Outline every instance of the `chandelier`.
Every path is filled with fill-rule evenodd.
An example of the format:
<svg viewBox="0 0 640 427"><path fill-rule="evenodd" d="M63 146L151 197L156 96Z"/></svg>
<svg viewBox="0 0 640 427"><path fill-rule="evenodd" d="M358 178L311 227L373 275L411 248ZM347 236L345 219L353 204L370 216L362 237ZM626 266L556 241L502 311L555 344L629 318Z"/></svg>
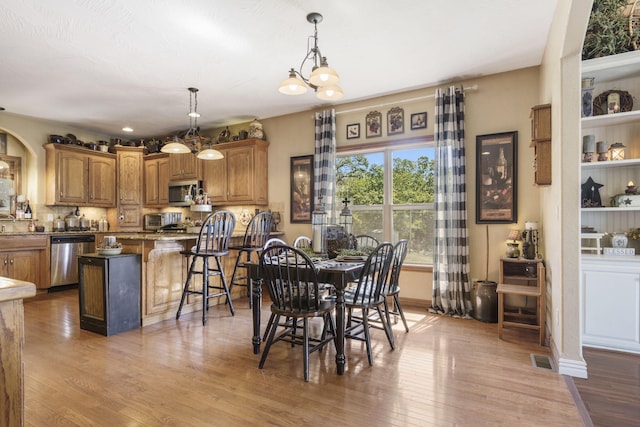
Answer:
<svg viewBox="0 0 640 427"><path fill-rule="evenodd" d="M171 142L163 146L161 151L167 153L178 154L197 153L198 158L206 160L216 160L224 157L221 152L212 148L211 139L199 135L199 128L197 124L197 120L200 115L197 111L197 98L198 88L188 87L190 93L189 120L189 128L184 135L180 138L176 135Z"/></svg>
<svg viewBox="0 0 640 427"><path fill-rule="evenodd" d="M318 46L317 24L321 22L323 18L321 14L313 12L307 15L307 22L314 24L314 35L308 37L308 42L307 53L300 66L299 72L292 67L289 72L289 77L280 84L279 88L279 92L289 95L298 95L307 92L307 86L313 88L316 92L316 96L320 99L330 101L340 100L343 96L342 89L337 85L339 78L337 72L328 65L327 58L322 55ZM314 62L308 79L302 75L303 68L307 60Z"/></svg>

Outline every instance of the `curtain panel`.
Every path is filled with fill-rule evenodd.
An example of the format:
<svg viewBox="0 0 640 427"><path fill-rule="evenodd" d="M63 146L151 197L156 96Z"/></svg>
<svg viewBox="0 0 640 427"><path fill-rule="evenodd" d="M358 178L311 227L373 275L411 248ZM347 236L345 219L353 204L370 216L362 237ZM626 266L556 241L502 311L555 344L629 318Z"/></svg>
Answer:
<svg viewBox="0 0 640 427"><path fill-rule="evenodd" d="M332 219L335 206L335 174L336 152L336 118L334 109L329 109L315 114L315 144L314 167L316 198L315 203L321 197L327 214L328 222L332 224Z"/></svg>

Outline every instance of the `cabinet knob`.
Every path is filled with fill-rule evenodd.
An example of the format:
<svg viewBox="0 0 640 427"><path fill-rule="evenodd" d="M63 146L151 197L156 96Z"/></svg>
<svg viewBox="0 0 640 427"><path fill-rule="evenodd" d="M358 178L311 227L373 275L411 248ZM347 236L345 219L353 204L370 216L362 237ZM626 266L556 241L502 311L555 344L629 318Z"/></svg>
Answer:
<svg viewBox="0 0 640 427"><path fill-rule="evenodd" d="M14 264L14 259L12 259L8 262L11 264Z"/></svg>

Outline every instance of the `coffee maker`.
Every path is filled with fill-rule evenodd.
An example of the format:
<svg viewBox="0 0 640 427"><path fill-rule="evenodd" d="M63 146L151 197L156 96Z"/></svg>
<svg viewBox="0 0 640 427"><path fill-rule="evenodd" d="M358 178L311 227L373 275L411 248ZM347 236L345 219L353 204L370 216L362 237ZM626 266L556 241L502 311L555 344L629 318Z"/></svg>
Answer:
<svg viewBox="0 0 640 427"><path fill-rule="evenodd" d="M538 250L538 238L539 238L537 222L531 221L532 222L527 221L529 222L525 222L525 229L522 233L523 242L522 245L522 254L523 258L528 259L534 259L539 257Z"/></svg>

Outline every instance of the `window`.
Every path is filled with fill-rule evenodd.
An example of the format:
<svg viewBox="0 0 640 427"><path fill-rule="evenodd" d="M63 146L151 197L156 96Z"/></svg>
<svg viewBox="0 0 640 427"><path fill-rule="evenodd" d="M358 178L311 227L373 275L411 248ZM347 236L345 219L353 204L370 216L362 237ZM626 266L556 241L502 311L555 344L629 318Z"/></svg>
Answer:
<svg viewBox="0 0 640 427"><path fill-rule="evenodd" d="M337 202L347 197L351 202L350 207L353 214L353 235L365 234L370 235L381 241L389 241L394 243L401 239L408 239L409 245L406 263L419 264L432 264L434 229L433 203L434 199L434 147L424 142L419 144L378 148L374 149L340 152L336 158L336 185L337 195L336 206L343 207Z"/></svg>

